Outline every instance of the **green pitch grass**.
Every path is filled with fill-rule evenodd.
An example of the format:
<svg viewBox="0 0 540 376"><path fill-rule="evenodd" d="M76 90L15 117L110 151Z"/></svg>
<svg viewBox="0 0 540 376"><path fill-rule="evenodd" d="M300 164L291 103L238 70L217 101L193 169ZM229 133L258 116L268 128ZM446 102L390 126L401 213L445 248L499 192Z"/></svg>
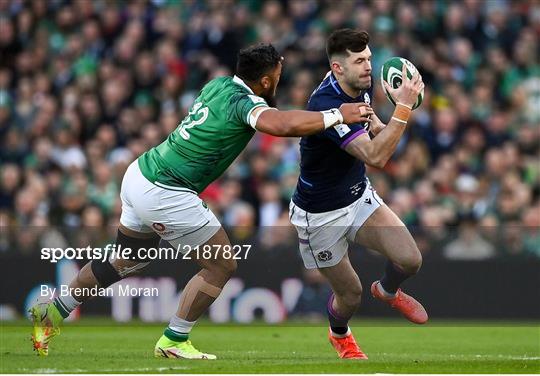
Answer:
<svg viewBox="0 0 540 376"><path fill-rule="evenodd" d="M205 322L197 326L190 338L200 350L217 354L217 361L191 361L153 358L153 346L163 330L163 325L132 324L128 325L116 324L108 320L84 320L76 324L67 324L51 344L49 357L38 358L31 349L29 323L1 323L0 344L0 372L5 373L540 373L540 329L537 323L498 323L448 322L434 321L425 326L415 326L402 321L359 321L354 323L353 330L358 341L369 357L368 361L340 361L328 343L325 326L295 323L277 326L262 325L213 325Z"/></svg>

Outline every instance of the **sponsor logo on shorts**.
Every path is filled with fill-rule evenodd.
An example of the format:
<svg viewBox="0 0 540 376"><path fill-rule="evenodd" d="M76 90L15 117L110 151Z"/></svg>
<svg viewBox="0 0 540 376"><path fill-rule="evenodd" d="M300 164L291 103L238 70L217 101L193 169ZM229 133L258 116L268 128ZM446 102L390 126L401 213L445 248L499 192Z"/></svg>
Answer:
<svg viewBox="0 0 540 376"><path fill-rule="evenodd" d="M362 192L363 186L363 182L360 182L350 187L350 191L352 195L359 195L360 192Z"/></svg>
<svg viewBox="0 0 540 376"><path fill-rule="evenodd" d="M364 201L364 203L366 203L370 205L372 204L371 198L366 198Z"/></svg>
<svg viewBox="0 0 540 376"><path fill-rule="evenodd" d="M333 257L332 252L328 250L326 250L318 253L317 256L318 260L322 262L330 261Z"/></svg>
<svg viewBox="0 0 540 376"><path fill-rule="evenodd" d="M164 224L160 223L154 223L153 222L152 227L156 232L163 232L165 229L166 228Z"/></svg>

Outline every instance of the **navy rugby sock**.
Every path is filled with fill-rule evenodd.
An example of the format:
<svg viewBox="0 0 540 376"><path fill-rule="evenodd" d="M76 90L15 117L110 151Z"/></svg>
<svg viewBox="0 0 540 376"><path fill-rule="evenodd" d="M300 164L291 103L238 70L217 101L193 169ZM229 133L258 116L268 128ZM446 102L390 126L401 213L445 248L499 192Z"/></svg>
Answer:
<svg viewBox="0 0 540 376"><path fill-rule="evenodd" d="M349 318L345 318L339 315L332 306L334 298L334 294L332 293L328 301L327 306L327 310L328 318L332 332L339 335L345 335L348 330L348 322Z"/></svg>
<svg viewBox="0 0 540 376"><path fill-rule="evenodd" d="M385 269L385 273L381 279L380 284L384 291L390 294L395 294L402 283L412 275L405 273L396 265L390 261L387 261Z"/></svg>

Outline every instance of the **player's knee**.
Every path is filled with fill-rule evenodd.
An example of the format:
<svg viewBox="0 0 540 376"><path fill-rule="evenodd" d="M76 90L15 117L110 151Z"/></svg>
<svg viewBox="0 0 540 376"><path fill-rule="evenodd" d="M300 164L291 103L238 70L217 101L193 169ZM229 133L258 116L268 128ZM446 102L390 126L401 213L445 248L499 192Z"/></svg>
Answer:
<svg viewBox="0 0 540 376"><path fill-rule="evenodd" d="M226 261L224 267L225 274L229 276L230 277L236 272L237 268L237 261L233 259L227 259L229 260L224 260Z"/></svg>
<svg viewBox="0 0 540 376"><path fill-rule="evenodd" d="M227 279L231 277L235 273L237 268L237 264L236 260L232 259L221 259L214 263L208 267L207 268L211 270L213 273L217 273L227 278Z"/></svg>
<svg viewBox="0 0 540 376"><path fill-rule="evenodd" d="M399 264L400 268L407 274L416 274L420 270L422 263L422 256L420 252L416 246L415 245L411 251L408 254Z"/></svg>
<svg viewBox="0 0 540 376"><path fill-rule="evenodd" d="M357 287L352 289L347 295L347 301L350 306L357 306L359 305L361 300L362 290L361 285Z"/></svg>
<svg viewBox="0 0 540 376"><path fill-rule="evenodd" d="M335 295L339 297L340 300L348 306L355 307L359 305L361 300L362 290L362 286L359 282L347 286L347 288L342 291L336 292L335 291Z"/></svg>

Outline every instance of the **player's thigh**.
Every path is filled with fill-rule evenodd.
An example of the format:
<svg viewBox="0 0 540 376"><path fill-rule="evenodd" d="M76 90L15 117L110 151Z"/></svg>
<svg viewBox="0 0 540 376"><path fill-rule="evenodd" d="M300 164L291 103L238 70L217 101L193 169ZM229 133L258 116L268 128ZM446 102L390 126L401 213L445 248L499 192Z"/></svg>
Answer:
<svg viewBox="0 0 540 376"><path fill-rule="evenodd" d="M230 276L236 271L237 265L237 260L233 257L234 253L231 248L231 243L224 229L221 226L218 231L201 247L199 247L199 252L193 255L193 259L201 268Z"/></svg>
<svg viewBox="0 0 540 376"><path fill-rule="evenodd" d="M166 204L159 214L155 216L152 227L163 240L167 241L176 249L187 256L186 258L192 259L198 254L210 257L210 253L214 256L214 246L221 242L225 245L230 243L226 235L223 230L219 221L213 213L196 194L184 193L176 196L167 196L167 200L162 201ZM156 221L161 219L161 223Z"/></svg>
<svg viewBox="0 0 540 376"><path fill-rule="evenodd" d="M190 251L184 257L197 263L202 269L198 274L204 278L206 282L219 286L223 286L237 269L237 262L233 255L232 249L229 238L223 228L220 226L216 233L205 243L195 247ZM178 240L173 240L169 242L162 240L159 247L179 247Z"/></svg>
<svg viewBox="0 0 540 376"><path fill-rule="evenodd" d="M407 228L399 218L386 204L381 204L356 232L355 239L356 243L379 252L394 262L404 265L415 264L421 262L421 255L412 236Z"/></svg>
<svg viewBox="0 0 540 376"><path fill-rule="evenodd" d="M145 219L152 222L151 226L163 240L169 242L172 247L184 254L185 258L195 261L202 268L204 273L208 272L216 274L218 281L227 278L236 270L237 264L232 256L230 240L214 214L197 195L191 193L164 191L160 200L160 207L156 212L150 213L155 217L149 216Z"/></svg>
<svg viewBox="0 0 540 376"><path fill-rule="evenodd" d="M336 295L344 296L348 294L360 295L362 291L362 288L360 280L356 272L352 266L347 253L342 258L336 265L329 267L324 267L319 269L320 273L327 279Z"/></svg>
<svg viewBox="0 0 540 376"><path fill-rule="evenodd" d="M323 213L310 213L305 211L291 202L290 207L290 219L292 223L297 231L299 240L299 249L304 265L308 269L335 267L348 252L348 243L346 237L346 232L349 225L349 208L345 208Z"/></svg>

